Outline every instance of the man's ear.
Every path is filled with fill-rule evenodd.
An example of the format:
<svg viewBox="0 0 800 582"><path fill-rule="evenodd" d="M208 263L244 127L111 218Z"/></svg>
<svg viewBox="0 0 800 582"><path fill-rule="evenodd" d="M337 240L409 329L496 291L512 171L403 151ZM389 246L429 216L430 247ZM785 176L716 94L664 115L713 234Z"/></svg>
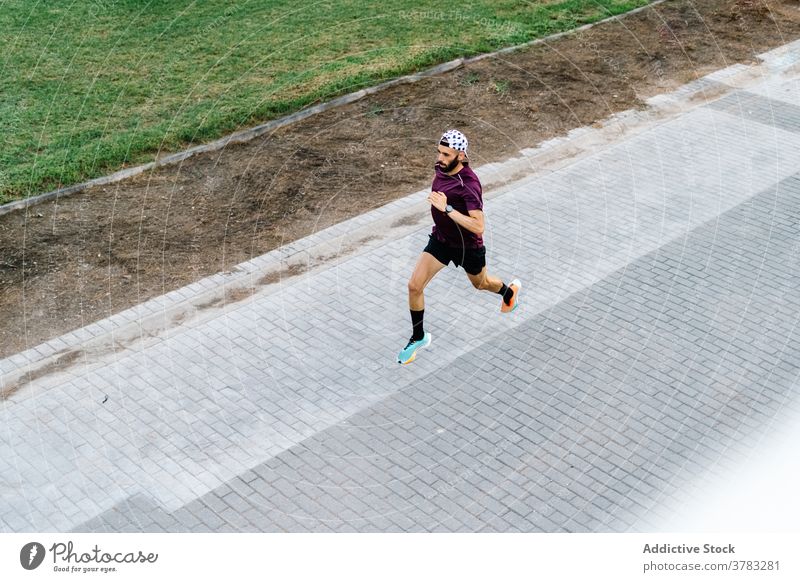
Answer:
<svg viewBox="0 0 800 582"><path fill-rule="evenodd" d="M458 154L458 159L461 163L462 162L465 160L466 156L465 157L465 152L461 151L459 151Z"/></svg>

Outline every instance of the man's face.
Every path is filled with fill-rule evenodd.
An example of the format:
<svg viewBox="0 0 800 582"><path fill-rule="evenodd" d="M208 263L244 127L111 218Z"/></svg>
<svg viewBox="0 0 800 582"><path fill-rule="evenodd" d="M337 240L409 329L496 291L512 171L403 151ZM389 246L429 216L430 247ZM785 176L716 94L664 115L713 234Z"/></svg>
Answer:
<svg viewBox="0 0 800 582"><path fill-rule="evenodd" d="M451 172L459 163L463 158L463 153L447 146L439 145L437 149L437 166L446 173Z"/></svg>

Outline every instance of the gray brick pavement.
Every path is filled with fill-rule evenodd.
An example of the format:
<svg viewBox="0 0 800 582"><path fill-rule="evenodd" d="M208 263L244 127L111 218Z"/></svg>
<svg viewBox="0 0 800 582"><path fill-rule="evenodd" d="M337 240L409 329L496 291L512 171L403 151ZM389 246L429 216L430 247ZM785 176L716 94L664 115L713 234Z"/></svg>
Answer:
<svg viewBox="0 0 800 582"><path fill-rule="evenodd" d="M235 528L256 531L620 531L646 529L660 501L682 489L701 469L736 462L746 449L745 435L754 435L781 411L787 400L796 400L797 351L800 347L796 331L800 305L792 283L800 267L796 246L797 226L777 218L792 215L800 205L800 173L748 200L746 213L739 206L565 300L508 331L484 347L463 355L447 367L471 372L460 378L440 369L350 417L348 423L332 426L253 469L260 496L240 495L242 480L235 480L210 494L220 515L247 515L249 522L233 521ZM649 366L634 367L648 347L657 350L667 367L679 371L679 378L648 379ZM740 341L749 347L731 379L719 373ZM610 364L625 373L607 377L594 374L595 357L613 352ZM602 314L599 332L579 325L583 310ZM568 361L564 380L543 382L542 372ZM499 349L512 354L513 368L507 371L495 364ZM565 331L557 345L546 344L554 323ZM641 321L623 308L632 304L653 317ZM195 515L206 502L204 498L184 507ZM747 222L760 225L744 239L740 232ZM782 378L772 376L778 362L790 373ZM718 318L723 301L731 308L729 316ZM766 325L774 342L759 342ZM291 512L284 513L286 498L295 500ZM634 334L636 342L622 343L625 334ZM760 313L760 319L747 320L745 313ZM742 260L731 263L730 249ZM706 284L695 285L702 271ZM654 276L653 264L665 265ZM679 348L692 345L687 355ZM484 415L472 414L485 407Z"/></svg>
<svg viewBox="0 0 800 582"><path fill-rule="evenodd" d="M737 91L708 105L715 109L750 120L770 126L774 126L786 131L800 132L800 106L792 103L745 91Z"/></svg>

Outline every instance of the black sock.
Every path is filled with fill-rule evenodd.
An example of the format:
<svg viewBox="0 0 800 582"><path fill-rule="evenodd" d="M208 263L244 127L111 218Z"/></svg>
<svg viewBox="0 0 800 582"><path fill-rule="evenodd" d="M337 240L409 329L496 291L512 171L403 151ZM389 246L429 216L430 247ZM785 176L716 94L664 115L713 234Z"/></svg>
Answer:
<svg viewBox="0 0 800 582"><path fill-rule="evenodd" d="M501 288L498 292L502 297L506 305L510 305L510 302L513 295L513 289L509 288L503 282Z"/></svg>
<svg viewBox="0 0 800 582"><path fill-rule="evenodd" d="M424 336L423 321L424 313L424 309L418 311L410 310L412 323L412 341L416 341L421 340Z"/></svg>

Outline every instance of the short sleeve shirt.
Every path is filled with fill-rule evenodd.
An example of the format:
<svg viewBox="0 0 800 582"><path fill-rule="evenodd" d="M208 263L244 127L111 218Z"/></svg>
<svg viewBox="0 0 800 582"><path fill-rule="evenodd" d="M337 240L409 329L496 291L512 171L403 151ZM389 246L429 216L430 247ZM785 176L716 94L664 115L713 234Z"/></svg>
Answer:
<svg viewBox="0 0 800 582"><path fill-rule="evenodd" d="M482 189L479 178L466 164L458 173L451 176L443 172L436 166L435 175L432 185L432 191L440 191L446 195L448 204L461 213L467 215L472 210L483 210ZM478 235L458 226L447 214L431 206L431 212L434 222L432 234L437 240L450 247L476 249L484 246L482 236Z"/></svg>

